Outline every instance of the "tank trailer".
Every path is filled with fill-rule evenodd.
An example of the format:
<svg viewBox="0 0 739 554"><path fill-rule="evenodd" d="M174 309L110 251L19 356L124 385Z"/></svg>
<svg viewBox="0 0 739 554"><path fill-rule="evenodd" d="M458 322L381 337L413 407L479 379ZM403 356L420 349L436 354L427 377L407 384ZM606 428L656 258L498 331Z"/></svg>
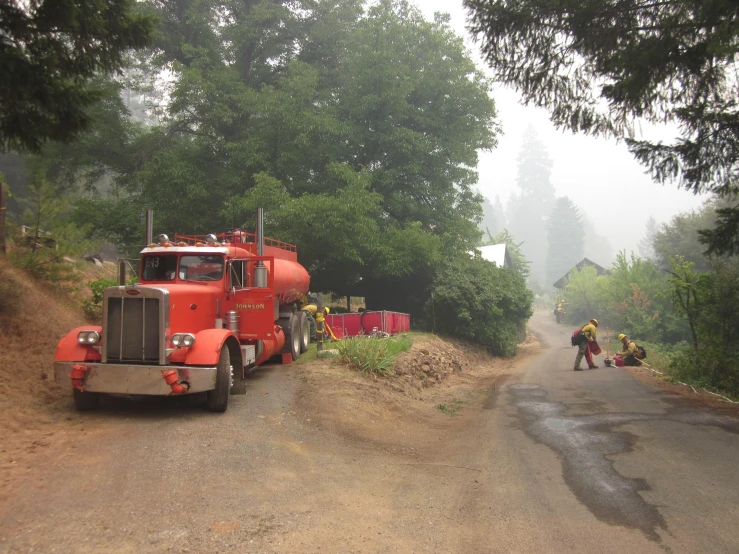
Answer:
<svg viewBox="0 0 739 554"><path fill-rule="evenodd" d="M73 329L59 342L54 359L56 381L72 386L75 406L79 411L97 408L102 394L167 396L205 393L208 410L221 413L227 409L230 394L246 394L245 374L274 357L283 363L291 363L309 348L310 328L304 312L295 310L295 303L308 291L310 278L304 267L298 263L296 246L263 236L260 209L256 234L235 229L219 235L175 235L171 241L165 234L142 250L138 284L109 287L104 292L102 326L89 325Z"/></svg>

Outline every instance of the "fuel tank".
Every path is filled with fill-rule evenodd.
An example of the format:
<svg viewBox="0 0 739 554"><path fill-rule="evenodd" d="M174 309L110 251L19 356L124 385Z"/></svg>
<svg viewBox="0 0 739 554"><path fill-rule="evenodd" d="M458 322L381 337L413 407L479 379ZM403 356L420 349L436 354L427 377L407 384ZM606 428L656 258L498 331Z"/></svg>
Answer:
<svg viewBox="0 0 739 554"><path fill-rule="evenodd" d="M296 261L285 260L276 258L274 261L274 285L275 295L278 300L280 305L285 305L294 303L304 294L309 291L310 278L306 269Z"/></svg>

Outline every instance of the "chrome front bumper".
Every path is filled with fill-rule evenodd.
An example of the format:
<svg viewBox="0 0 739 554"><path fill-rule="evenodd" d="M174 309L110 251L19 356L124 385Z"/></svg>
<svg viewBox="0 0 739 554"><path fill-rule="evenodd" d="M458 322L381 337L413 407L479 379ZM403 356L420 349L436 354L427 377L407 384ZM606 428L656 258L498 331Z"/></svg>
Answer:
<svg viewBox="0 0 739 554"><path fill-rule="evenodd" d="M84 391L91 392L143 395L157 395L166 396L171 394L172 390L163 377L162 371L173 370L178 371L178 380L190 384L187 394L207 391L215 388L217 367L152 366L111 364L76 362L54 362L55 380L60 384L72 386L70 375L73 365L83 365L86 369L83 384Z"/></svg>

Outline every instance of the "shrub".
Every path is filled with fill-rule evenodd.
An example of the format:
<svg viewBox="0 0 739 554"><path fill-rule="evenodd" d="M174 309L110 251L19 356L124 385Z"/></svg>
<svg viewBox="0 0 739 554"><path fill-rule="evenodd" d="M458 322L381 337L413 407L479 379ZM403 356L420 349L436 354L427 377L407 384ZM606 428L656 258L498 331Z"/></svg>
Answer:
<svg viewBox="0 0 739 554"><path fill-rule="evenodd" d="M337 348L339 352L339 357L342 361L359 370L364 374L371 374L388 375L392 374L391 366L398 354L410 348L411 344L410 340L405 337L400 336L386 339L381 339L365 337L354 337L337 342Z"/></svg>
<svg viewBox="0 0 739 554"><path fill-rule="evenodd" d="M92 293L92 297L88 298L83 301L83 306L87 316L93 319L100 319L102 316L102 306L104 290L109 287L116 286L118 282L112 279L101 277L96 280L90 281L86 284Z"/></svg>
<svg viewBox="0 0 739 554"><path fill-rule="evenodd" d="M477 258L461 258L440 268L435 277L432 290L432 299L426 305L427 317L435 319L437 328L441 333L468 340L486 346L493 354L505 356L516 355L519 333L533 312L533 293L527 289L523 276L511 269L501 268L485 260Z"/></svg>
<svg viewBox="0 0 739 554"><path fill-rule="evenodd" d="M103 299L105 289L111 287L118 286L118 280L102 277L95 280L87 282L87 287L92 291L92 297L88 298L83 301L83 307L87 315L92 319L99 319L102 317ZM129 285L137 284L138 280L136 276L132 276L125 282Z"/></svg>

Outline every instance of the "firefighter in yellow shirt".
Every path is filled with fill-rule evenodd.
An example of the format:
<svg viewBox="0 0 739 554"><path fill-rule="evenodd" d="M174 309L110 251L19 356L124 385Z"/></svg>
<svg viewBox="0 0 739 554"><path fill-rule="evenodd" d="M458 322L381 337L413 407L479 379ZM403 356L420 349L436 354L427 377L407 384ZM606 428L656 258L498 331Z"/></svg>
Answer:
<svg viewBox="0 0 739 554"><path fill-rule="evenodd" d="M596 319L591 319L588 323L581 328L584 339L579 344L578 353L574 365L574 371L582 371L580 364L584 356L588 365L588 369L594 369L599 367L593 363L592 355L600 353L600 349L596 341L598 322Z"/></svg>
<svg viewBox="0 0 739 554"><path fill-rule="evenodd" d="M623 334L619 334L618 339L622 344L622 351L618 354L623 358L625 366L638 366L642 365L639 359L641 354L637 344L629 339L627 335Z"/></svg>

